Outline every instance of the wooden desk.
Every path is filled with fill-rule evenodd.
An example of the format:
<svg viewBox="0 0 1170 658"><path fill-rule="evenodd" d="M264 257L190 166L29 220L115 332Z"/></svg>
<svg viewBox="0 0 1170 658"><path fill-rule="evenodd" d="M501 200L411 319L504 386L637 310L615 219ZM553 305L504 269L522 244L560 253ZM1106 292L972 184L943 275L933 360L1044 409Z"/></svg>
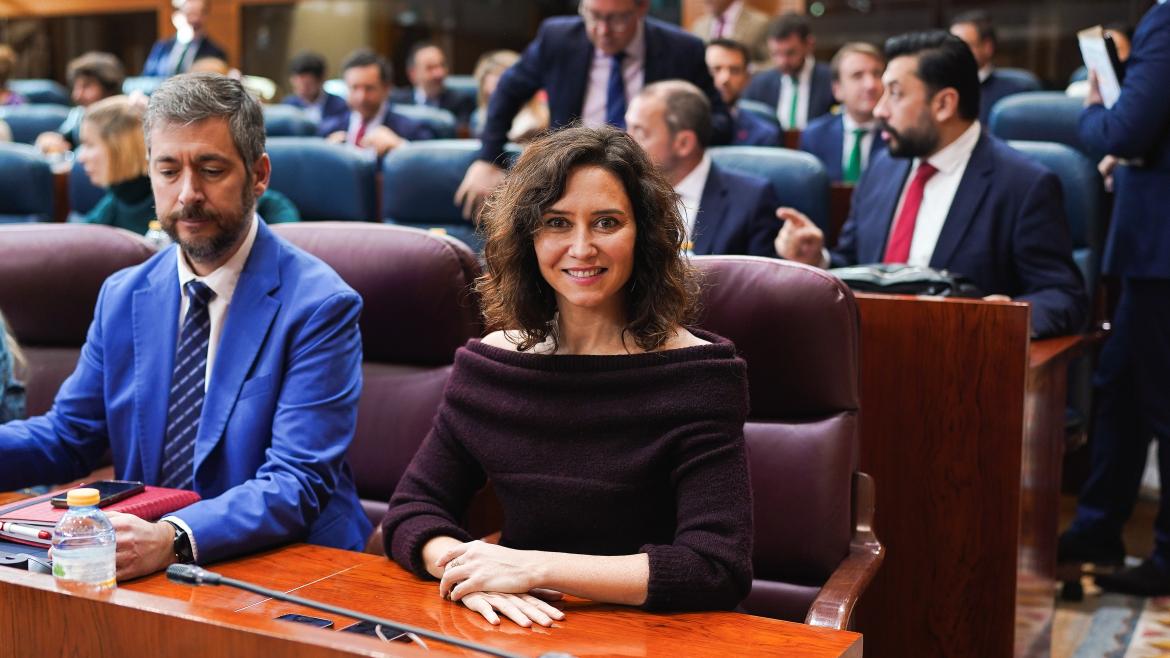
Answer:
<svg viewBox="0 0 1170 658"><path fill-rule="evenodd" d="M651 614L627 608L575 601L566 603L567 618L552 628L523 629L506 622L495 628L464 607L439 599L435 582L420 582L383 557L304 545L295 545L216 565L215 572L329 603L354 608L525 655L561 651L578 656L741 655L862 656L860 635L727 612L711 613ZM60 592L53 578L0 568L0 628L14 655L97 655L154 656L172 654L178 645L186 656L260 655L275 656L328 656L383 655L382 650L412 656L456 654L473 655L431 640L429 653L403 645L272 620L288 611L329 618L334 616L222 587L192 587L170 583L160 574L121 585L115 592L97 597ZM65 620L71 624L73 641L66 641ZM338 629L351 620L333 619Z"/></svg>

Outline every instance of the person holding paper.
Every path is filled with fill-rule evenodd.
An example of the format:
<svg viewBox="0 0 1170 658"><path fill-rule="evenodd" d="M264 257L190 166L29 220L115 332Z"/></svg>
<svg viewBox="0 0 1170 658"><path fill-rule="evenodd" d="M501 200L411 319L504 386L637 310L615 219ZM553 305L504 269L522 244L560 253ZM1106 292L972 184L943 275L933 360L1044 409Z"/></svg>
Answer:
<svg viewBox="0 0 1170 658"><path fill-rule="evenodd" d="M159 220L175 243L143 264L117 272L104 283L76 369L59 390L51 410L42 416L0 425L0 490L82 478L110 451L116 478L197 492L203 499L153 524L128 514L111 514L117 535L117 571L120 581L160 570L176 561L208 563L292 540L350 549L361 549L370 530L344 457L354 433L361 382L360 297L325 264L274 235L255 212L256 199L267 189L270 167L260 106L238 81L214 74L184 74L168 79L152 94L144 120L149 175Z"/></svg>
<svg viewBox="0 0 1170 658"><path fill-rule="evenodd" d="M1090 73L1090 92L1080 122L1080 138L1087 148L1110 153L1120 159L1113 170L1116 203L1103 257L1102 272L1119 278L1121 290L1110 334L1103 347L1094 380L1097 411L1093 421L1091 473L1080 494L1076 517L1059 541L1059 561L1120 564L1126 554L1120 535L1136 501L1151 435L1159 439L1160 511L1155 521L1155 551L1139 566L1096 577L1099 585L1108 590L1150 596L1170 595L1170 444L1170 297L1170 85L1170 6L1162 1L1149 10L1137 28L1120 93L1112 107L1106 108L1097 87L1095 71Z"/></svg>

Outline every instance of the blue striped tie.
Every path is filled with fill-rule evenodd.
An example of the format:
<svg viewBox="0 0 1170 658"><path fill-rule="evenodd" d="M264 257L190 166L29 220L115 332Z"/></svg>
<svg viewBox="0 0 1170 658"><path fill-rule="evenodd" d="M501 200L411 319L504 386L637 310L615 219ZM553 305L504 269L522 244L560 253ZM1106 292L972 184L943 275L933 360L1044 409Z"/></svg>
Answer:
<svg viewBox="0 0 1170 658"><path fill-rule="evenodd" d="M215 294L208 286L193 279L184 286L189 304L176 351L164 448L164 461L161 473L161 486L185 489L192 488L194 470L193 463L195 442L204 400L205 377L210 331L208 304Z"/></svg>
<svg viewBox="0 0 1170 658"><path fill-rule="evenodd" d="M626 52L618 52L612 56L610 73L607 84L606 111L606 122L611 125L622 129L626 127L624 116L627 108L622 62L625 57Z"/></svg>

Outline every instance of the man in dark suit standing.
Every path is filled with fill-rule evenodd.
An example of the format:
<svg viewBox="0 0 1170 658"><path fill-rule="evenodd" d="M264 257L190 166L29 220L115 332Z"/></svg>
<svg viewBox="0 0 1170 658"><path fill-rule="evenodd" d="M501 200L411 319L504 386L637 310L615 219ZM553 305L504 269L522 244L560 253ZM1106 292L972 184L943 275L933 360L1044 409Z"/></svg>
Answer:
<svg viewBox="0 0 1170 658"><path fill-rule="evenodd" d="M351 112L323 120L318 129L318 135L334 143L344 143L374 150L379 158L408 141L434 139L435 133L424 124L394 112L389 106L387 99L392 83L392 75L389 63L382 57L364 48L349 55L342 66L342 75L348 90L347 102Z"/></svg>
<svg viewBox="0 0 1170 658"><path fill-rule="evenodd" d="M226 52L207 37L205 31L205 20L210 8L210 0L176 0L173 21L179 33L174 37L156 42L149 53L142 72L143 76L167 77L188 71L196 60L209 57L227 61Z"/></svg>
<svg viewBox="0 0 1170 658"><path fill-rule="evenodd" d="M646 84L665 79L681 79L693 82L706 94L712 105L713 143L727 144L731 137L731 120L706 67L702 40L673 26L646 16L651 0L581 0L578 17L556 17L546 20L519 60L502 75L491 98L481 136L482 145L476 161L469 168L456 193L455 203L463 208L464 218L473 219L486 196L503 180L503 148L514 117L540 88L547 92L551 129L562 127L578 119L588 126L607 124L623 127L627 102Z"/></svg>
<svg viewBox="0 0 1170 658"><path fill-rule="evenodd" d="M885 91L873 113L886 137L889 151L877 155L859 180L838 245L831 254L823 250L823 233L806 217L789 208L778 209L777 216L786 221L775 242L776 253L786 258L816 265L837 267L865 263L901 263L949 270L969 277L992 299L1030 302L1033 336L1071 333L1082 328L1087 306L1082 279L1071 257L1071 243L1057 177L982 130L977 118L979 90L976 63L963 41L942 31L905 34L889 39L884 48L889 63L883 77Z"/></svg>
<svg viewBox="0 0 1170 658"><path fill-rule="evenodd" d="M817 157L826 167L830 180L855 184L873 155L885 149L885 141L876 128L873 110L883 93L881 78L885 65L884 57L875 47L866 43L846 43L834 56L830 63L833 80L832 85L834 96L841 104L840 113L823 115L812 121L801 134L800 149Z"/></svg>
<svg viewBox="0 0 1170 658"><path fill-rule="evenodd" d="M435 44L428 42L420 42L412 47L407 60L407 75L412 87L394 89L391 93L390 99L392 103L408 105L425 105L450 112L455 117L458 126L467 127L472 113L476 107L476 101L473 95L461 94L445 86L445 81L448 74L447 58L442 50Z"/></svg>
<svg viewBox="0 0 1170 658"><path fill-rule="evenodd" d="M1113 169L1115 204L1104 253L1103 272L1118 277L1122 291L1112 318L1112 330L1103 347L1094 380L1096 409L1091 440L1092 457L1090 475L1082 490L1074 523L1059 541L1059 559L1064 562L1121 563L1125 555L1120 533L1132 513L1140 485L1151 435L1159 439L1160 508L1155 521L1155 552L1139 566L1096 578L1103 589L1147 596L1170 595L1170 445L1170 324L1170 211L1167 201L1170 190L1170 28L1170 6L1161 1L1150 9L1137 27L1119 98L1109 109L1104 106L1093 74L1084 113L1080 117L1080 138L1087 147L1122 159Z"/></svg>
<svg viewBox="0 0 1170 658"><path fill-rule="evenodd" d="M996 72L993 61L997 44L997 38L994 26L987 11L983 10L973 10L958 15L951 21L950 32L968 44L977 62L981 84L980 121L987 123L992 108L998 100L1013 94L1038 90L1037 86L1031 82L1021 78L1009 76Z"/></svg>
<svg viewBox="0 0 1170 658"><path fill-rule="evenodd" d="M715 85L731 114L733 122L733 130L732 145L769 146L780 146L780 130L776 124L752 112L739 109L735 105L751 78L748 68L748 49L741 43L727 39L714 39L708 43L706 51L706 61Z"/></svg>
<svg viewBox="0 0 1170 658"><path fill-rule="evenodd" d="M779 203L770 183L762 178L726 171L713 164L706 150L710 140L710 105L703 93L691 83L679 80L668 80L647 85L633 100L626 115L627 130L665 176L679 195L682 213L687 230L686 249L697 255L728 254L772 255L772 243L777 231L774 213Z"/></svg>
<svg viewBox="0 0 1170 658"><path fill-rule="evenodd" d="M768 49L775 68L755 75L744 94L744 98L761 102L775 108L781 126L786 130L801 130L812 120L829 112L833 104L831 84L832 78L828 65L814 61L813 53L815 42L808 19L800 14L787 13L774 20L768 28Z"/></svg>
<svg viewBox="0 0 1170 658"><path fill-rule="evenodd" d="M318 124L328 119L348 115L349 109L345 99L325 91L324 86L326 62L321 55L311 52L301 52L291 59L289 69L289 82L294 93L285 97L282 103L302 109L307 117Z"/></svg>

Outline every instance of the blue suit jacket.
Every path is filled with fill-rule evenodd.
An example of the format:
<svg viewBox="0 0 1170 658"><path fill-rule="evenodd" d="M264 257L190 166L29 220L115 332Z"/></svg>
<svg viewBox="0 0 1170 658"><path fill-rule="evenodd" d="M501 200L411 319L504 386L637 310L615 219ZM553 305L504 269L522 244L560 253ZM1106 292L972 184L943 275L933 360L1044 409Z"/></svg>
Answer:
<svg viewBox="0 0 1170 658"><path fill-rule="evenodd" d="M476 98L470 95L462 94L445 87L439 97L438 102L438 108L449 111L456 119L457 124L463 126L469 126L471 114L476 110ZM391 90L389 99L392 104L413 105L417 104L413 87L402 87Z"/></svg>
<svg viewBox="0 0 1170 658"><path fill-rule="evenodd" d="M1080 138L1087 148L1129 159L1133 164L1118 165L1114 171L1115 205L1104 253L1103 272L1116 276L1164 279L1170 277L1170 142L1170 4L1157 4L1147 12L1137 27L1119 99L1110 110L1099 104L1087 107L1080 118Z"/></svg>
<svg viewBox="0 0 1170 658"><path fill-rule="evenodd" d="M477 159L499 162L514 117L539 89L547 90L551 129L563 127L579 117L583 108L595 46L587 38L583 18L579 17L551 17L542 23L536 37L527 47L519 60L502 75L490 102L481 135L482 145ZM730 115L714 85L705 63L705 47L700 39L673 26L649 17L644 22L645 49L644 84L670 79L683 79L691 82L704 91L712 105L713 144L730 143L732 130Z"/></svg>
<svg viewBox="0 0 1170 658"><path fill-rule="evenodd" d="M750 111L740 110L734 114L734 129L732 145L757 146L780 146L781 134L779 126Z"/></svg>
<svg viewBox="0 0 1170 658"><path fill-rule="evenodd" d="M411 141L436 139L436 133L426 124L388 109L384 115L383 124L401 137ZM348 130L350 114L346 113L324 118L318 126L317 136L325 137L334 132L340 131L344 132Z"/></svg>
<svg viewBox="0 0 1170 658"><path fill-rule="evenodd" d="M347 120L350 110L345 99L327 92L322 92L326 96L321 115L321 121L323 122L327 119L340 116ZM306 109L309 105L301 98L293 93L283 98L282 103L303 109Z"/></svg>
<svg viewBox="0 0 1170 658"><path fill-rule="evenodd" d="M701 198L693 232L693 250L696 255L740 254L766 256L775 256L773 242L781 226L774 214L780 203L770 183L762 178L729 171L712 164Z"/></svg>
<svg viewBox="0 0 1170 658"><path fill-rule="evenodd" d="M822 62L816 62L810 82L810 91L809 98L804 100L808 103L807 118L809 122L816 118L829 113L835 101L832 92L832 76L829 66ZM771 69L754 75L743 94L744 98L764 103L775 109L779 103L782 76L778 69Z"/></svg>
<svg viewBox="0 0 1170 658"><path fill-rule="evenodd" d="M985 294L1003 294L1032 304L1032 333L1039 336L1066 334L1080 330L1086 318L1087 305L1082 278L1071 256L1072 249L1058 177L985 132L973 151L946 218L930 262L931 268L946 269L970 277ZM909 158L895 158L883 150L870 163L853 192L851 210L831 259L834 267L881 262L901 190L912 166Z"/></svg>
<svg viewBox="0 0 1170 658"><path fill-rule="evenodd" d="M142 72L143 76L169 77L175 73L169 66L171 55L177 43L177 38L172 38L156 42L149 53ZM197 47L195 56L191 62L206 57L215 57L226 61L227 55L221 48L207 37L203 37Z"/></svg>
<svg viewBox="0 0 1170 658"><path fill-rule="evenodd" d="M196 439L194 488L204 499L175 513L192 528L200 562L209 562L288 541L300 540L347 549L360 549L370 529L344 458L355 429L357 403L361 389L360 297L322 262L274 236L262 222L231 302L209 383ZM0 426L0 486L5 489L37 483L67 481L89 473L109 448L118 478L159 483L180 305L176 252L172 245L143 264L116 273L104 283L77 367L61 388L48 415Z"/></svg>
<svg viewBox="0 0 1170 658"><path fill-rule="evenodd" d="M844 125L842 114L828 114L811 121L800 137L800 149L817 157L824 165L831 181L838 182L843 178ZM875 134L871 144L868 162L872 162L876 154L886 150L886 143L879 133Z"/></svg>

